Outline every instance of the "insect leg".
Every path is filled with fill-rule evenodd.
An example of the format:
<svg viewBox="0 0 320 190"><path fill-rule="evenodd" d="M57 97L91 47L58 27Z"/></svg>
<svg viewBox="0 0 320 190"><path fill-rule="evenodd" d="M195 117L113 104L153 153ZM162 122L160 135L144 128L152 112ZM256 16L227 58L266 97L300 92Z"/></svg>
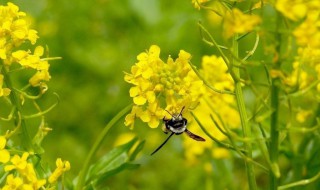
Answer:
<svg viewBox="0 0 320 190"><path fill-rule="evenodd" d="M164 142L152 153L151 152L151 156L156 153L159 149L161 149L164 144L166 144L166 143L171 137L172 135L173 137L174 132L172 132Z"/></svg>

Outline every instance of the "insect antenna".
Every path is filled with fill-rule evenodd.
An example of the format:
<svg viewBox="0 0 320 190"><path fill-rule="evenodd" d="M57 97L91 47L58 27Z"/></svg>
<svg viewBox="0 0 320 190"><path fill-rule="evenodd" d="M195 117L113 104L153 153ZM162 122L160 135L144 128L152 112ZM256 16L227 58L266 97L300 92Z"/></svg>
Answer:
<svg viewBox="0 0 320 190"><path fill-rule="evenodd" d="M184 111L185 106L183 106L179 114L180 115L182 115L183 109Z"/></svg>
<svg viewBox="0 0 320 190"><path fill-rule="evenodd" d="M173 116L169 111L165 110L167 113L173 117Z"/></svg>
<svg viewBox="0 0 320 190"><path fill-rule="evenodd" d="M162 148L162 145L163 147L166 143L171 137L174 133L172 132L164 142L153 152L152 151L151 156L157 152L158 150Z"/></svg>

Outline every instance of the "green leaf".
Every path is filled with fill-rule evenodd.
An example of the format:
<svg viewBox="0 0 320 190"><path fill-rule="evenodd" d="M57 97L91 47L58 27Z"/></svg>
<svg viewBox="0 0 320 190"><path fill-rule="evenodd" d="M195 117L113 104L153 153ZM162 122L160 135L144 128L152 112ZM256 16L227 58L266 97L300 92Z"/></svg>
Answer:
<svg viewBox="0 0 320 190"><path fill-rule="evenodd" d="M145 140L144 140L140 142L139 143L135 149L130 156L129 160L132 161L136 158L137 154L143 149L145 142Z"/></svg>
<svg viewBox="0 0 320 190"><path fill-rule="evenodd" d="M96 186L100 186L103 185L104 182L110 177L124 170L131 170L136 169L141 165L137 164L134 164L126 162L127 163L124 163L113 169L108 171L102 175L100 176L99 177L95 182ZM97 188L100 189L102 188Z"/></svg>
<svg viewBox="0 0 320 190"><path fill-rule="evenodd" d="M129 142L123 145L117 147L113 149L94 164L90 167L88 174L86 178L86 184L90 183L93 181L95 181L107 173L111 170L119 170L116 168L118 168L125 163L129 160L129 156L128 153L130 149L134 146L138 139L134 138Z"/></svg>

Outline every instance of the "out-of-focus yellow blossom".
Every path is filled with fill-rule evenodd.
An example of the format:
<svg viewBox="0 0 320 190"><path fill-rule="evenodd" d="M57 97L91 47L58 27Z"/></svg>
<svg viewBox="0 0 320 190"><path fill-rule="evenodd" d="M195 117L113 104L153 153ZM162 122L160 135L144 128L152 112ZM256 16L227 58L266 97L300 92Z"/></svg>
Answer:
<svg viewBox="0 0 320 190"><path fill-rule="evenodd" d="M223 57L218 57L214 55L210 56L206 55L202 57L202 68L200 71L203 77L209 82L217 89L231 90L231 92L234 88L234 85L233 80L228 71L226 64L222 58Z"/></svg>
<svg viewBox="0 0 320 190"><path fill-rule="evenodd" d="M284 83L290 86L294 86L298 85L300 90L301 89L305 88L309 83L308 73L301 69L300 64L299 62L294 62L293 65L293 70L291 74L284 79Z"/></svg>
<svg viewBox="0 0 320 190"><path fill-rule="evenodd" d="M250 32L259 24L261 23L261 20L259 16L255 15L250 15L242 13L239 9L234 8L232 11L228 11L225 15L223 25L223 35L227 38L229 38L236 34L240 34Z"/></svg>
<svg viewBox="0 0 320 190"><path fill-rule="evenodd" d="M4 76L0 74L0 97L4 96L8 96L10 94L11 90L8 88L3 88L3 82Z"/></svg>
<svg viewBox="0 0 320 190"><path fill-rule="evenodd" d="M61 175L65 172L69 170L70 170L70 163L67 161L62 161L61 158L58 158L56 161L56 165L57 167L53 173L51 175L48 180L51 184L56 182Z"/></svg>
<svg viewBox="0 0 320 190"><path fill-rule="evenodd" d="M299 87L299 89L303 89L307 87L317 80L320 80L320 76L317 68L320 62L320 20L319 22L320 14L319 10L320 6L320 1L293 1L294 6L304 6L308 10L303 16L304 19L299 26L294 29L293 34L296 40L298 47L297 55L293 64L293 68L290 74L284 74L280 71L270 73L272 77L277 77L281 78L282 82L286 85L290 87ZM293 20L297 20L298 18L293 18L292 12L287 16ZM290 10L293 6L285 6ZM285 2L283 1L279 1L276 3Z"/></svg>
<svg viewBox="0 0 320 190"><path fill-rule="evenodd" d="M192 165L198 162L198 157L202 155L206 149L212 149L213 145L212 141L207 139L206 141L200 143L197 141L191 139L185 134L183 134L183 145L185 148L184 155L188 164ZM188 130L200 136L205 137L204 133L196 123L195 121L191 120L188 125ZM206 122L208 118L202 118L202 116L198 117L201 118L201 123L202 121ZM217 135L219 139L220 138L219 134L215 134L215 131L212 131L212 134ZM196 110L202 110L200 106L196 108L198 109ZM210 128L210 130L215 127L212 124L212 128ZM204 117L209 116L204 114L203 114Z"/></svg>
<svg viewBox="0 0 320 190"><path fill-rule="evenodd" d="M302 109L298 111L296 115L296 120L300 123L301 123L305 122L310 115L312 115L312 111L310 110L302 110Z"/></svg>
<svg viewBox="0 0 320 190"><path fill-rule="evenodd" d="M269 3L269 0L263 0L258 2L251 8L254 9L258 9L262 8L263 4L264 6Z"/></svg>
<svg viewBox="0 0 320 190"><path fill-rule="evenodd" d="M116 140L115 139L114 146L118 146L126 143L133 139L135 136L135 134L133 133L124 133L120 134Z"/></svg>
<svg viewBox="0 0 320 190"><path fill-rule="evenodd" d="M281 79L285 78L284 73L282 71L274 69L273 69L269 71L270 77L273 78L281 78Z"/></svg>
<svg viewBox="0 0 320 190"><path fill-rule="evenodd" d="M222 122L226 125L231 128L236 128L240 126L240 118L239 114L235 108L235 97L231 95L215 93L208 89L207 88L204 94L201 99L197 109L194 110L194 114L199 118L202 125L217 139L221 141L225 140L226 136L222 133L219 130L214 124L210 116L210 113L221 126L223 125L217 116L217 113L223 121ZM202 61L202 68L200 72L204 79L217 89L233 91L234 87L233 79L228 72L228 68L222 58L213 55L211 56L203 56ZM207 141L203 143L199 143L195 141L187 140L184 142L184 146L189 150L185 152L186 157L190 163L196 162L196 157L204 152L205 149L213 149L213 152L216 148L215 143L211 141ZM189 129L196 134L202 135L203 133L198 126L197 127L195 122L189 122ZM222 153L222 151L220 148L221 152L218 154L211 154L214 156L219 156L216 158L222 158L222 156L227 156L228 152L227 150Z"/></svg>
<svg viewBox="0 0 320 190"><path fill-rule="evenodd" d="M131 73L125 73L125 81L133 85L130 89L130 95L133 99L134 105L130 114L128 114L125 120L125 126L133 126L135 118L139 118L144 122L148 123L149 126L153 128L158 127L161 119L165 116L170 117L165 110L166 110L173 114L175 113L179 113L183 106L187 109L196 106L201 95L202 81L198 79L198 78L188 63L191 58L190 54L182 50L180 51L179 56L175 61L170 56L165 64L159 57L160 55L160 48L153 44L148 51L142 53L137 56L138 62L131 69Z"/></svg>
<svg viewBox="0 0 320 190"><path fill-rule="evenodd" d="M212 164L210 162L206 162L203 164L204 170L206 173L212 173L213 168L212 170Z"/></svg>
<svg viewBox="0 0 320 190"><path fill-rule="evenodd" d="M320 48L312 48L309 46L305 46L307 47L300 47L298 50L298 55L297 60L302 63L308 65L312 66L316 66L320 64Z"/></svg>
<svg viewBox="0 0 320 190"><path fill-rule="evenodd" d="M21 188L23 185L23 180L21 178L17 177L15 177L11 174L9 175L8 175L6 179L6 183L4 187L3 186L2 190L18 190L23 188Z"/></svg>
<svg viewBox="0 0 320 190"><path fill-rule="evenodd" d="M307 0L309 1L301 0L277 0L275 5L276 9L280 12L286 17L294 21L296 21L303 18L308 14L311 12L315 11L319 11L320 7L320 2L317 0Z"/></svg>
<svg viewBox="0 0 320 190"><path fill-rule="evenodd" d="M6 172L9 171L16 169L17 170L22 171L26 169L27 165L27 159L29 155L29 154L30 153L24 152L21 158L19 155L15 155L11 158L10 162L11 160L12 165L6 165L4 169Z"/></svg>
<svg viewBox="0 0 320 190"><path fill-rule="evenodd" d="M46 184L46 180L44 179L40 179L40 180L38 179L35 171L34 168L33 164L29 163L28 162L26 168L22 171L20 171L20 173L33 188L34 189L38 189L45 185Z"/></svg>
<svg viewBox="0 0 320 190"><path fill-rule="evenodd" d="M320 12L319 11L317 12L313 12L308 14L307 18L293 31L293 34L295 37L298 45L303 47L306 46L310 47L311 48L320 48L320 19L319 21L320 16ZM319 9L320 11L320 6Z"/></svg>
<svg viewBox="0 0 320 190"><path fill-rule="evenodd" d="M5 137L4 136L0 136L0 163L7 163L10 159L10 155L9 151L5 149L6 143L7 141Z"/></svg>
<svg viewBox="0 0 320 190"><path fill-rule="evenodd" d="M201 4L208 2L210 0L192 0L192 4L196 9L200 10L201 6Z"/></svg>
<svg viewBox="0 0 320 190"><path fill-rule="evenodd" d="M230 155L229 150L228 150L224 148L221 148L217 147L213 149L212 152L212 157L217 159L221 159L228 158Z"/></svg>
<svg viewBox="0 0 320 190"><path fill-rule="evenodd" d="M293 64L293 69L289 74L285 74L280 70L271 70L270 72L270 76L273 78L279 78L282 82L285 85L290 88L292 87L296 88L297 87L300 89L304 89L310 85L316 79L314 75L312 74L310 74L301 67L301 63L297 61L296 60Z"/></svg>
<svg viewBox="0 0 320 190"><path fill-rule="evenodd" d="M216 26L220 26L223 18L226 12L227 12L227 8L222 4L218 1L213 1L207 6L214 10L215 11L208 11L206 12L208 21L209 21L211 25Z"/></svg>
<svg viewBox="0 0 320 190"><path fill-rule="evenodd" d="M320 11L319 13L320 5L320 1L308 1L303 3L308 7L308 11L303 22L292 32L296 40L297 45L299 46L298 51L298 56L295 57L295 62L293 66L293 70L291 74L288 78L292 80L288 81L299 82L299 89L307 87L317 80L320 81L320 65L319 67L320 61ZM320 92L320 84L317 84L317 91ZM299 62L299 68L296 66Z"/></svg>
<svg viewBox="0 0 320 190"><path fill-rule="evenodd" d="M234 83L232 78L228 72L228 69L224 61L221 57L217 57L214 55L210 56L203 56L202 61L202 68L200 72L204 78L208 82L217 89L233 91L234 89ZM235 97L231 95L225 94L219 94L208 89L204 97L208 102L212 103L212 107L216 110L224 121L226 125L234 128L239 126L240 122L240 118L238 112L234 109L235 105ZM196 109L196 113L198 112Z"/></svg>

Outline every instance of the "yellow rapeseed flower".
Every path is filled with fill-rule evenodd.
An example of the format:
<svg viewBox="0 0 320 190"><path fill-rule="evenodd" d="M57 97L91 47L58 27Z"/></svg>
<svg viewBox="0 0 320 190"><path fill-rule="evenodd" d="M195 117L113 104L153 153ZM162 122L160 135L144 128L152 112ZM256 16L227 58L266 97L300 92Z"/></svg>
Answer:
<svg viewBox="0 0 320 190"><path fill-rule="evenodd" d="M23 177L24 175L25 181L33 187L33 189L39 189L46 184L46 180L44 179L38 179L38 178L33 165L32 163L27 163L27 165L25 169L19 172Z"/></svg>
<svg viewBox="0 0 320 190"><path fill-rule="evenodd" d="M208 2L210 0L192 0L192 4L194 7L195 8L199 10L200 10L201 6L201 4Z"/></svg>
<svg viewBox="0 0 320 190"><path fill-rule="evenodd" d="M44 53L44 48L41 46L36 46L33 55L30 50L25 50L19 49L22 44L28 42L34 45L39 37L37 35L37 31L30 29L28 21L24 12L20 12L18 7L12 3L8 3L7 6L0 6L0 57L5 65L10 66L14 63L18 63L22 68L31 69L35 70L35 74L30 78L29 83L33 86L41 86L44 82L49 81L50 77L49 70L49 64L47 60L40 58ZM8 89L2 89L0 85L0 96L9 93ZM10 67L5 68L10 70ZM1 80L0 83L1 86Z"/></svg>
<svg viewBox="0 0 320 190"><path fill-rule="evenodd" d="M131 67L131 73L125 73L125 81L133 85L130 89L130 95L133 99L134 105L130 114L128 114L125 120L125 126L133 126L135 118L139 118L153 128L157 127L164 116L168 114L165 110L169 111L171 113L179 113L182 107L190 108L195 106L198 102L201 95L202 81L198 79L196 75L188 63L191 59L191 55L183 50L180 51L178 58L174 61L169 55L169 57L166 63L159 58L160 54L160 48L153 44L148 51L142 53L137 56L138 61L135 65Z"/></svg>
<svg viewBox="0 0 320 190"><path fill-rule="evenodd" d="M25 151L21 157L19 155L15 155L11 158L10 162L11 160L12 165L6 165L4 169L6 172L9 171L13 170L15 169L20 171L24 170L27 166L27 159L29 155L30 154L26 152Z"/></svg>
<svg viewBox="0 0 320 190"><path fill-rule="evenodd" d="M221 148L217 147L213 149L212 152L212 157L213 157L217 159L224 159L229 157L230 155L229 150L228 150L224 148Z"/></svg>
<svg viewBox="0 0 320 190"><path fill-rule="evenodd" d="M37 71L36 72L30 79L29 82L32 86L38 86L44 81L49 81L51 77L48 71L50 66L48 62L49 61L43 60L40 58L43 54L45 49L41 46L37 46L35 49L33 54L29 54L31 53L29 51L19 50L12 53L12 57L14 61L19 63L22 66L26 68L31 68Z"/></svg>
<svg viewBox="0 0 320 190"><path fill-rule="evenodd" d="M231 10L233 11L228 11L225 15L223 25L223 33L226 38L229 38L236 34L241 34L253 31L253 30L257 25L261 23L261 19L259 16L255 15L250 15L242 13L239 9L235 8Z"/></svg>
<svg viewBox="0 0 320 190"><path fill-rule="evenodd" d="M201 98L198 107L193 111L196 116L201 119L200 121L203 126L217 139L222 141L226 139L226 136L220 132L218 128L214 126L214 123L209 115L212 115L218 123L222 126L222 122L226 125L231 128L236 128L240 126L240 118L239 114L235 108L235 97L231 95L227 94L220 94L212 91L208 89L206 89L204 94ZM233 79L228 72L228 69L223 59L214 55L210 56L206 55L202 57L202 68L200 69L200 73L206 81L217 89L233 91L234 87ZM184 153L188 162L193 163L197 161L197 156L202 154L205 149L209 149L215 152L211 155L218 158L226 157L228 155L228 151L220 150L214 150L217 148L213 141L207 141L201 144L194 141L184 141L184 146L189 150ZM191 130L197 134L201 135L202 131L196 124L197 123L191 121L189 124L190 131ZM221 118L222 121L218 120Z"/></svg>
<svg viewBox="0 0 320 190"><path fill-rule="evenodd" d="M312 116L312 110L301 110L303 109L299 110L296 114L296 120L300 123L304 123L311 114Z"/></svg>
<svg viewBox="0 0 320 190"><path fill-rule="evenodd" d="M5 149L6 143L7 141L5 137L4 136L0 136L0 163L5 163L9 161L10 159L10 155L9 151Z"/></svg>
<svg viewBox="0 0 320 190"><path fill-rule="evenodd" d="M29 25L24 17L27 15L23 12L19 12L19 7L10 2L5 6L0 5L0 42L1 40L0 47L1 51L2 49L1 55L0 53L2 59L6 59L6 56L10 55L10 51L15 47L19 46L26 41L30 41L31 44L35 44L37 39L38 39L37 32L34 30L29 28ZM5 50L5 53L2 52ZM6 62L9 63L11 62Z"/></svg>
<svg viewBox="0 0 320 190"><path fill-rule="evenodd" d="M309 13L307 17L293 32L293 34L295 37L298 45L304 47L316 48L320 48L320 12L311 12L313 13Z"/></svg>
<svg viewBox="0 0 320 190"><path fill-rule="evenodd" d="M1 73L0 76L0 97L4 96L8 96L10 94L11 90L8 88L3 88L3 83L4 77Z"/></svg>
<svg viewBox="0 0 320 190"><path fill-rule="evenodd" d="M303 0L277 0L275 5L276 9L280 12L286 17L294 21L296 21L303 18L308 14L313 11L318 12L320 8L320 4L319 0L307 0L309 1Z"/></svg>
<svg viewBox="0 0 320 190"><path fill-rule="evenodd" d="M70 165L69 161L62 161L61 158L59 158L56 160L56 164L57 168L54 171L50 176L48 180L48 182L52 184L53 183L55 183L62 174L67 171L70 170Z"/></svg>
<svg viewBox="0 0 320 190"><path fill-rule="evenodd" d="M23 189L21 188L23 185L23 181L22 179L18 177L14 177L13 174L9 174L11 175L8 175L6 179L6 183L4 187L3 186L2 190L14 190Z"/></svg>
<svg viewBox="0 0 320 190"><path fill-rule="evenodd" d="M10 160L11 164L9 164L5 165L4 170L5 172L9 172L13 170L15 170L15 175L18 175L22 179L24 180L20 181L20 178L14 178L14 176L7 178L7 184L3 187L11 189L9 187L15 186L20 187L17 189L26 189L35 190L39 189L45 185L47 180L43 179L38 179L37 175L35 171L34 166L31 162L28 162L29 153L26 152L25 151L21 157L18 155L14 155ZM0 143L3 144L3 137L0 137ZM1 151L0 150L1 154L0 158L3 156ZM10 154L9 157L10 158Z"/></svg>

